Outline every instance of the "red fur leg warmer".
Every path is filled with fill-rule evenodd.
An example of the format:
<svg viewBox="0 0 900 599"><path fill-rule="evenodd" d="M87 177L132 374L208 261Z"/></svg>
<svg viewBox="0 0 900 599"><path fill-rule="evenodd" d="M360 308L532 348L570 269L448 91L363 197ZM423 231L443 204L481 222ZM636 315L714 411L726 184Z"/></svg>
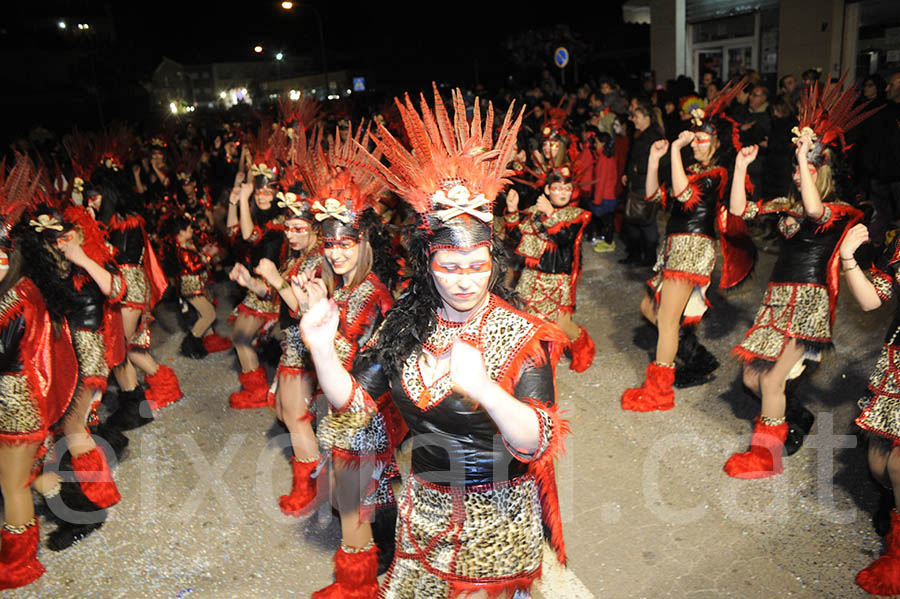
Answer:
<svg viewBox="0 0 900 599"><path fill-rule="evenodd" d="M267 397L267 393L268 383L266 373L263 367L259 366L256 370L240 374L239 379L242 386L242 390L234 393L229 397L229 402L232 409L249 409L262 408L268 406Z"/></svg>
<svg viewBox="0 0 900 599"><path fill-rule="evenodd" d="M570 364L570 369L577 372L582 372L588 369L591 365L595 356L595 344L584 327L580 327L580 335L571 345L572 358Z"/></svg>
<svg viewBox="0 0 900 599"><path fill-rule="evenodd" d="M885 538L886 546L884 553L867 567L859 572L856 577L856 582L859 586L870 594L877 595L891 596L900 594L900 513L895 509L890 512L891 528Z"/></svg>
<svg viewBox="0 0 900 599"><path fill-rule="evenodd" d="M674 366L662 365L652 361L645 370L645 380L640 388L627 389L623 394L621 401L622 408L626 410L645 412L659 410L667 410L674 407L674 392L672 388L675 373Z"/></svg>
<svg viewBox="0 0 900 599"><path fill-rule="evenodd" d="M4 527L0 532L0 590L6 590L25 586L33 582L42 576L45 570L42 564L38 561L37 556L39 541L39 526L35 520L32 524L28 525L23 533L17 534L10 531Z"/></svg>
<svg viewBox="0 0 900 599"><path fill-rule="evenodd" d="M183 393L180 387L177 376L171 368L160 364L156 373L153 375L145 377L145 381L149 387L145 392L145 396L151 408L155 410L176 402L183 397Z"/></svg>
<svg viewBox="0 0 900 599"><path fill-rule="evenodd" d="M369 549L349 554L342 545L335 555L335 574L336 582L312 594L312 599L375 599L378 592L377 570L378 566L377 549L373 543Z"/></svg>
<svg viewBox="0 0 900 599"><path fill-rule="evenodd" d="M100 508L107 508L117 503L121 498L113 478L104 454L95 446L91 451L71 458L72 468L85 496Z"/></svg>
<svg viewBox="0 0 900 599"><path fill-rule="evenodd" d="M213 332L210 334L202 338L203 345L208 353L215 353L230 350L233 346L232 341Z"/></svg>
<svg viewBox="0 0 900 599"><path fill-rule="evenodd" d="M291 494L283 495L279 498L279 504L282 512L286 515L297 517L310 513L316 504L315 500L317 496L317 480L310 477L317 464L317 461L307 462L300 462L292 457L291 461L293 476Z"/></svg>
<svg viewBox="0 0 900 599"><path fill-rule="evenodd" d="M786 422L773 426L764 424L757 418L751 439L750 448L747 452L732 455L723 467L728 476L747 479L766 478L783 473L782 452L788 431L788 426Z"/></svg>

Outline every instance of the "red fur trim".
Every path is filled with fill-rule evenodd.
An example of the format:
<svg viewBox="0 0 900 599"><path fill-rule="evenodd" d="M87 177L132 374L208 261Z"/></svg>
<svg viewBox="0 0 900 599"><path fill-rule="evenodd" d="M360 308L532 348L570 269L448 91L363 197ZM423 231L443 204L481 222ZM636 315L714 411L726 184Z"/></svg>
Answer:
<svg viewBox="0 0 900 599"><path fill-rule="evenodd" d="M77 456L72 456L72 466L84 494L95 504L101 508L107 508L117 503L121 498L104 455L97 446L90 451Z"/></svg>
<svg viewBox="0 0 900 599"><path fill-rule="evenodd" d="M548 359L551 363L555 380L556 365L562 354L569 345L569 340L557 325L540 320L535 317L528 318L537 325L531 338L516 354L508 364L497 382L508 393L512 394L522 368L526 361L533 366L538 367L546 363Z"/></svg>
<svg viewBox="0 0 900 599"><path fill-rule="evenodd" d="M375 587L369 590L373 593L377 592L378 583L377 578L377 548L373 545L370 549L356 553L348 553L341 547L334 555L336 580L344 587L348 589L355 589L359 587Z"/></svg>
<svg viewBox="0 0 900 599"><path fill-rule="evenodd" d="M570 369L578 372L583 372L589 368L593 362L595 355L595 344L584 327L580 327L580 332L579 337L572 343L571 348L572 357L570 365Z"/></svg>
<svg viewBox="0 0 900 599"><path fill-rule="evenodd" d="M706 285L710 282L709 276L702 275L680 271L666 269L663 273L663 280L686 281L698 286L702 287Z"/></svg>
<svg viewBox="0 0 900 599"><path fill-rule="evenodd" d="M484 583L455 580L449 581L449 598L454 599L464 594L482 592L486 592L486 599L511 598L516 591L530 591L534 581L542 575L540 566L533 572L517 576L501 582L494 582Z"/></svg>
<svg viewBox="0 0 900 599"><path fill-rule="evenodd" d="M553 431L547 449L535 460L529 464L528 470L535 478L539 491L542 509L542 518L550 533L550 543L557 555L558 561L565 566L567 560L564 541L555 474L555 460L564 454L564 448L565 440L570 431L569 422L562 418L555 405L547 406L531 402L533 407L541 410L550 416L553 426Z"/></svg>
<svg viewBox="0 0 900 599"><path fill-rule="evenodd" d="M183 395L177 376L170 368L164 365L159 365L156 374L145 377L145 381L149 386L145 393L146 398L151 408L155 410L166 406L179 400Z"/></svg>
<svg viewBox="0 0 900 599"><path fill-rule="evenodd" d="M82 377L79 382L87 388L93 390L98 390L105 394L107 387L107 379L99 376Z"/></svg>
<svg viewBox="0 0 900 599"><path fill-rule="evenodd" d="M133 228L139 228L144 229L146 224L144 219L138 215L128 215L124 217L115 213L111 218L108 227L115 230L122 231Z"/></svg>
<svg viewBox="0 0 900 599"><path fill-rule="evenodd" d="M49 429L43 429L41 430L24 434L20 434L4 433L0 434L0 445L17 446L31 444L37 444L42 443L49 434Z"/></svg>
<svg viewBox="0 0 900 599"><path fill-rule="evenodd" d="M752 271L756 258L756 249L743 218L731 214L723 204L719 204L716 225L719 235L720 246L723 257L723 265L719 285L719 289L726 289L733 288L747 278Z"/></svg>
<svg viewBox="0 0 900 599"><path fill-rule="evenodd" d="M105 359L108 366L112 368L121 364L126 359L127 351L125 340L124 327L121 312L119 306L111 306L107 303L104 309L104 323L101 331L105 346Z"/></svg>
<svg viewBox="0 0 900 599"><path fill-rule="evenodd" d="M582 227L586 226L591 221L591 213L585 210L581 210L573 219L560 222L544 230L549 235L554 235L560 232L563 228L578 225Z"/></svg>
<svg viewBox="0 0 900 599"><path fill-rule="evenodd" d="M259 311L251 309L243 304L238 304L237 309L240 313L245 315L263 319L267 322L276 321L280 314L276 312L272 313ZM229 321L235 320L235 316L230 316Z"/></svg>
<svg viewBox="0 0 900 599"><path fill-rule="evenodd" d="M230 350L233 346L232 341L215 333L204 336L202 339L203 344L208 353L215 353Z"/></svg>
<svg viewBox="0 0 900 599"><path fill-rule="evenodd" d="M42 576L45 571L44 567L37 559L37 554L40 538L38 525L36 520L33 525L27 527L23 534L14 534L4 529L0 533L0 591L22 587L30 584Z"/></svg>

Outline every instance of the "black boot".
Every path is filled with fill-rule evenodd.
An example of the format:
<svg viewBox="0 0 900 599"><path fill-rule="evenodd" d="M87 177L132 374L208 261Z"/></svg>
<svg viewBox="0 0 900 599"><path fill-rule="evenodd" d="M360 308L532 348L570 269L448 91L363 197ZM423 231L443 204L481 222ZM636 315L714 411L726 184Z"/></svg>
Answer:
<svg viewBox="0 0 900 599"><path fill-rule="evenodd" d="M57 529L50 533L47 544L48 548L54 551L61 551L71 546L76 542L85 538L103 526L106 519L107 512L97 506L85 496L78 482L61 482L59 495L45 499L50 513L50 519L57 523Z"/></svg>
<svg viewBox="0 0 900 599"><path fill-rule="evenodd" d="M683 327L680 332L679 345L676 355L677 359L674 386L678 388L685 388L705 383L713 378L713 374L719 365L717 358L702 345L697 338L693 327Z"/></svg>
<svg viewBox="0 0 900 599"><path fill-rule="evenodd" d="M373 539L377 547L378 553L378 575L385 573L389 568L393 561L396 543L396 531L397 507L387 507L376 510L375 518L372 524Z"/></svg>
<svg viewBox="0 0 900 599"><path fill-rule="evenodd" d="M189 331L184 337L180 349L181 354L192 359L201 359L206 357L208 353L203 344L202 339L196 337Z"/></svg>
<svg viewBox="0 0 900 599"><path fill-rule="evenodd" d="M119 408L106 421L106 426L123 431L132 430L148 424L154 420L150 406L146 400L143 388L139 386L130 391L120 391L118 396Z"/></svg>
<svg viewBox="0 0 900 599"><path fill-rule="evenodd" d="M793 393L786 390L785 394L786 402L785 417L789 427L787 437L784 444L784 449L787 456L792 455L798 451L802 446L805 438L809 433L815 420L814 414L803 406Z"/></svg>
<svg viewBox="0 0 900 599"><path fill-rule="evenodd" d="M875 530L878 535L883 537L890 531L891 525L890 513L895 508L895 498L892 490L884 487L879 483L875 483L879 490L879 505L873 517L873 525Z"/></svg>
<svg viewBox="0 0 900 599"><path fill-rule="evenodd" d="M106 444L98 444L106 455L107 462L112 463L112 462L121 463L122 460L129 443L129 439L118 428L111 426L108 422L104 422L92 428L92 434L104 440Z"/></svg>

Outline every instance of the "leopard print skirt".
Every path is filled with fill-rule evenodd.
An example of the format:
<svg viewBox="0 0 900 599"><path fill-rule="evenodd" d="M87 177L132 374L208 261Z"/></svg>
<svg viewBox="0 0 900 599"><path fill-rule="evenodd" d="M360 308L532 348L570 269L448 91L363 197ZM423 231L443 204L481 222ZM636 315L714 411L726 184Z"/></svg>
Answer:
<svg viewBox="0 0 900 599"><path fill-rule="evenodd" d="M381 591L381 599L415 599L421 597L452 597L453 581L490 584L522 580L525 587L539 574L542 561L543 534L540 505L536 483L531 476L525 475L511 481L462 489L430 484L413 475L407 481L398 508L397 539L395 558ZM527 589L520 589L514 597L530 597Z"/></svg>
<svg viewBox="0 0 900 599"><path fill-rule="evenodd" d="M798 339L806 348L804 359L818 361L822 350L831 345L832 335L830 317L830 302L827 288L822 285L807 283L770 283L763 303L758 311L754 322L744 339L733 351L744 363L774 363L781 356L789 339Z"/></svg>
<svg viewBox="0 0 900 599"><path fill-rule="evenodd" d="M516 288L517 292L522 299L526 311L550 321L555 321L559 316L560 312L573 313L575 305L574 288L571 275L567 273L548 273L525 267L522 272Z"/></svg>
<svg viewBox="0 0 900 599"><path fill-rule="evenodd" d="M900 347L896 343L900 327L890 337L890 341L885 344L869 380L868 393L859 400L859 406L862 411L860 415L855 421L858 426L865 431L896 442L900 442Z"/></svg>

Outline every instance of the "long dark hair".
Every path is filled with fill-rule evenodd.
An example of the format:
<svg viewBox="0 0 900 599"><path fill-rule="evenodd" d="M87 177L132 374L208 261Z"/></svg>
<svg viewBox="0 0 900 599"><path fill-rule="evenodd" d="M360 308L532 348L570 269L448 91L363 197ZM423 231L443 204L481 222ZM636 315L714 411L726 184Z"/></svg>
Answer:
<svg viewBox="0 0 900 599"><path fill-rule="evenodd" d="M73 286L67 283L60 269L59 258L45 240L27 224L26 219L23 218L13 231L18 244L15 252L28 257L21 266L21 275L26 276L33 281L40 291L52 320L57 323L61 323L72 306L77 304L77 292ZM10 275L13 272L11 259ZM9 273L4 281L9 278Z"/></svg>
<svg viewBox="0 0 900 599"><path fill-rule="evenodd" d="M409 264L411 271L406 290L388 313L375 347L368 351L375 352L389 378L399 374L404 362L409 355L421 348L422 344L432 332L437 321L437 314L442 305L442 301L434 283L431 267L431 254L428 250L428 241L420 230L414 228L409 235ZM507 261L503 244L495 240L492 249L492 271L489 290L514 306L518 305L518 296L503 284Z"/></svg>

